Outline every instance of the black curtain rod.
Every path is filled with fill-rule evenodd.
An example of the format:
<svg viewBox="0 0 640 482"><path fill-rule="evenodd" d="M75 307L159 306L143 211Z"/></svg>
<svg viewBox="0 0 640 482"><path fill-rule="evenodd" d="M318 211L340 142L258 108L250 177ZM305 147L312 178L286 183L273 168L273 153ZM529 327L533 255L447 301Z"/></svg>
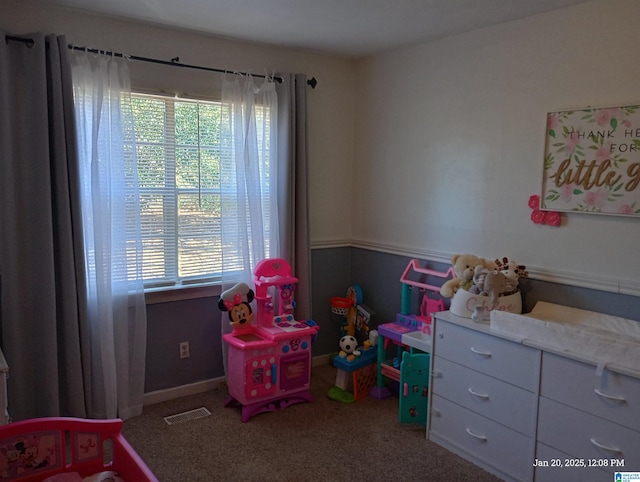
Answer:
<svg viewBox="0 0 640 482"><path fill-rule="evenodd" d="M255 77L266 78L266 75L244 73L194 65L181 63L178 56L168 61L132 55L125 55L121 53L71 45L68 45L69 49L94 53L140 61L165 65L208 71L223 73L239 73L243 75L251 75ZM33 47L34 40L30 38L21 37L10 35L5 36L6 41L16 41L25 43L29 47ZM315 89L318 81L313 77L307 80L308 85ZM274 77L275 82L282 83L283 79L280 77Z"/></svg>
<svg viewBox="0 0 640 482"><path fill-rule="evenodd" d="M5 40L6 42L11 41L21 42L26 44L30 49L34 44L34 40L30 38L27 38L10 35L5 35Z"/></svg>

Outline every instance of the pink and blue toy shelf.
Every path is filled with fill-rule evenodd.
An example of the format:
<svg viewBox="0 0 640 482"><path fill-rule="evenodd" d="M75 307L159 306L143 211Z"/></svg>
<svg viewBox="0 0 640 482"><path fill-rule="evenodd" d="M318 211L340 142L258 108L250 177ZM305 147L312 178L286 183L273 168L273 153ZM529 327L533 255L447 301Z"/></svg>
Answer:
<svg viewBox="0 0 640 482"><path fill-rule="evenodd" d="M451 275L451 271L441 272L420 267L418 260L410 261L400 279L402 284L401 312L396 315L395 321L378 325L377 368L377 383L370 393L374 398L384 398L397 390L399 397L399 421L426 424L428 381L430 361L432 313L444 310L444 302L439 296L439 287L424 281L426 277L446 278ZM418 289L419 309L417 313L412 313L412 293L413 289Z"/></svg>

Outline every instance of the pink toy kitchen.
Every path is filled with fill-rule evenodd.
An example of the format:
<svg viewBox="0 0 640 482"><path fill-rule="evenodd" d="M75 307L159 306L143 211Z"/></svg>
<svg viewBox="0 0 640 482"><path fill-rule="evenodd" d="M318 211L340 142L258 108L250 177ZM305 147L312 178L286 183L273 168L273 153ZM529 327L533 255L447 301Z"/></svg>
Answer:
<svg viewBox="0 0 640 482"><path fill-rule="evenodd" d="M294 292L298 283L288 262L278 257L259 262L254 271L254 281L255 292L244 283L240 283L223 293L219 302L220 309L228 312L233 331L222 336L228 347L227 382L230 394L224 406L240 404L242 408L241 422L247 422L253 415L285 408L293 404L314 401L309 391L311 370L311 346L320 328L311 320L298 321L294 317ZM255 300L255 314L249 304Z"/></svg>

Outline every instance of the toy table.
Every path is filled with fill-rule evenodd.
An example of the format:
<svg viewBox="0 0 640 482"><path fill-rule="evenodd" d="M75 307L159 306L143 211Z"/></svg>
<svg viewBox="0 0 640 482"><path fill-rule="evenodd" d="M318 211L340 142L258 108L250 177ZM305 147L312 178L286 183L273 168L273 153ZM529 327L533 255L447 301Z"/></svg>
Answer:
<svg viewBox="0 0 640 482"><path fill-rule="evenodd" d="M401 343L409 347L411 352L415 352L417 351L425 353L431 353L432 342L431 338L431 334L427 334L420 331L414 331L403 334L401 339Z"/></svg>
<svg viewBox="0 0 640 482"><path fill-rule="evenodd" d="M365 397L376 383L377 363L377 350L373 347L364 349L360 347L361 355L351 360L346 357L335 356L333 364L337 369L335 389L334 396L330 392L329 397L345 402L357 401ZM349 379L349 375L352 375L353 395L345 399L344 392L348 391Z"/></svg>
<svg viewBox="0 0 640 482"><path fill-rule="evenodd" d="M398 382L400 381L400 366L399 366L403 351L410 349L411 345L409 345L403 341L403 336L407 339L412 338L418 339L418 334L420 334L419 340L422 340L422 336L425 331L423 322L415 316L409 315L397 314L395 322L382 324L377 327L378 335L377 385L371 390L371 394L374 398L381 399L388 397L391 393L385 385L385 377ZM386 352L391 341L397 349L397 355L398 363L396 367L386 362L387 359Z"/></svg>
<svg viewBox="0 0 640 482"><path fill-rule="evenodd" d="M373 397L380 399L390 396L391 392L385 383L385 377L398 383L399 407L399 421L403 423L419 423L426 426L427 401L431 344L431 336L430 325L426 327L422 320L414 316L398 314L395 322L378 325L378 339L377 384L370 392ZM398 364L393 366L387 362L386 353L390 343L397 348L397 356Z"/></svg>

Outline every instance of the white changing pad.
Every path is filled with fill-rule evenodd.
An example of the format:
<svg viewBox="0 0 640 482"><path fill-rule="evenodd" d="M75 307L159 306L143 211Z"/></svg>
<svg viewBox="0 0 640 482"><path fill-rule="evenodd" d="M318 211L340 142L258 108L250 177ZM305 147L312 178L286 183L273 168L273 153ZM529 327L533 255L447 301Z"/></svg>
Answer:
<svg viewBox="0 0 640 482"><path fill-rule="evenodd" d="M611 363L621 367L640 372L640 322L590 311L544 302L538 302L530 313L522 315L500 311L491 311L490 326L492 331L522 341L526 340L562 352L574 353L581 358L589 360L599 365Z"/></svg>

